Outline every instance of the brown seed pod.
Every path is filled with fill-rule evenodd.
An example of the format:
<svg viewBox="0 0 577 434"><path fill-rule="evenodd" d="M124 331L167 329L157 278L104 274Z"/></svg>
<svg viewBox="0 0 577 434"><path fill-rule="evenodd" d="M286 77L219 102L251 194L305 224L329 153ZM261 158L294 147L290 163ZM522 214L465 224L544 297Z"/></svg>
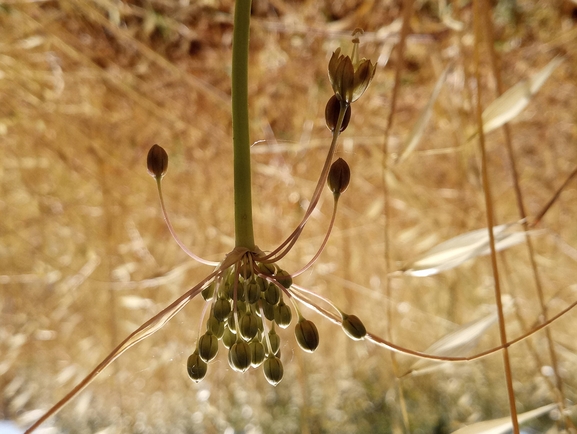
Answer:
<svg viewBox="0 0 577 434"><path fill-rule="evenodd" d="M313 353L319 345L319 336L318 331L314 323L311 321L303 318L299 321L295 327L295 334L297 341L302 350Z"/></svg>
<svg viewBox="0 0 577 434"><path fill-rule="evenodd" d="M340 102L336 95L333 95L328 101L325 110L325 118L326 124L328 128L331 132L335 131L340 111ZM341 126L339 130L341 133L346 129L350 121L351 115L351 105L348 103L345 113Z"/></svg>
<svg viewBox="0 0 577 434"><path fill-rule="evenodd" d="M350 180L350 169L348 165L344 159L339 158L334 162L332 163L327 180L328 185L333 194L337 196L344 192L347 188L349 184Z"/></svg>
<svg viewBox="0 0 577 434"><path fill-rule="evenodd" d="M207 364L199 355L196 350L192 355L190 355L187 361L187 371L190 378L195 382L199 382L206 376L207 370Z"/></svg>
<svg viewBox="0 0 577 434"><path fill-rule="evenodd" d="M168 156L166 152L163 148L156 144L150 148L147 157L147 166L149 174L153 177L157 179L162 178L166 174L168 163Z"/></svg>
<svg viewBox="0 0 577 434"><path fill-rule="evenodd" d="M282 380L284 372L283 366L281 360L277 357L273 356L268 358L264 361L263 370L265 377L271 385L276 386Z"/></svg>
<svg viewBox="0 0 577 434"><path fill-rule="evenodd" d="M342 328L347 335L351 338L355 340L359 340L363 339L366 335L366 328L362 322L357 316L353 315L349 315L343 314Z"/></svg>

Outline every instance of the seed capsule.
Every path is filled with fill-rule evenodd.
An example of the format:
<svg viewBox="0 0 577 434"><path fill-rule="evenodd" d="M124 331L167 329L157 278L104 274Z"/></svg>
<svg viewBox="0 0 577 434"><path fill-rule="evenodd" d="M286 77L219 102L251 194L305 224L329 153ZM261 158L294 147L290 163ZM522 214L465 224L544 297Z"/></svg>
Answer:
<svg viewBox="0 0 577 434"><path fill-rule="evenodd" d="M327 103L325 110L325 118L326 124L329 130L333 133L336 128L341 107L341 104L339 100L336 95L333 95ZM351 105L347 104L345 114L339 131L342 132L346 129L350 121L351 115Z"/></svg>
<svg viewBox="0 0 577 434"><path fill-rule="evenodd" d="M269 321L273 321L274 320L275 306L269 303L265 300L263 300L262 305L265 318L269 320Z"/></svg>
<svg viewBox="0 0 577 434"><path fill-rule="evenodd" d="M246 301L251 304L255 303L259 300L261 291L257 283L249 283L247 287L246 296Z"/></svg>
<svg viewBox="0 0 577 434"><path fill-rule="evenodd" d="M281 328L285 328L289 326L292 318L292 313L290 307L284 303L285 302L281 299L278 304L275 308L275 320L276 324L280 326Z"/></svg>
<svg viewBox="0 0 577 434"><path fill-rule="evenodd" d="M360 340L364 338L366 334L366 329L363 323L357 316L353 315L349 315L343 314L343 318L342 325L344 332L351 338L355 340Z"/></svg>
<svg viewBox="0 0 577 434"><path fill-rule="evenodd" d="M219 321L223 321L227 318L231 311L230 301L226 300L227 299L219 298L215 303L214 307L214 311L213 313L215 318Z"/></svg>
<svg viewBox="0 0 577 434"><path fill-rule="evenodd" d="M272 305L276 305L279 302L281 294L281 290L274 284L269 284L269 285L267 289L264 294L265 294L265 299L268 303Z"/></svg>
<svg viewBox="0 0 577 434"><path fill-rule="evenodd" d="M202 360L208 363L215 358L218 352L218 338L213 334L209 330L205 334L200 337L198 345L198 353Z"/></svg>
<svg viewBox="0 0 577 434"><path fill-rule="evenodd" d="M244 372L250 367L251 363L251 354L249 345L245 342L241 340L237 340L237 342L230 348L228 358L229 364L233 370L240 372Z"/></svg>
<svg viewBox="0 0 577 434"><path fill-rule="evenodd" d="M269 333L268 335L271 348L272 352L271 350L270 352L267 346L266 350L269 355L274 354L274 355L278 355L280 347L280 337L273 328ZM266 339L264 342L266 343Z"/></svg>
<svg viewBox="0 0 577 434"><path fill-rule="evenodd" d="M157 179L161 179L166 173L168 164L168 156L166 152L163 148L156 144L150 148L147 157L147 167L149 174L153 177Z"/></svg>
<svg viewBox="0 0 577 434"><path fill-rule="evenodd" d="M223 322L218 321L214 316L210 316L207 322L207 331L209 331L219 339L221 339L223 336L225 329L225 323Z"/></svg>
<svg viewBox="0 0 577 434"><path fill-rule="evenodd" d="M213 296L215 291L215 287L216 285L214 281L213 282L202 290L201 293L202 296L205 301L211 300Z"/></svg>
<svg viewBox="0 0 577 434"><path fill-rule="evenodd" d="M332 163L327 180L328 185L333 194L337 196L344 192L347 188L349 184L350 180L350 169L348 165L344 159L339 158L334 162Z"/></svg>
<svg viewBox="0 0 577 434"><path fill-rule="evenodd" d="M228 326L225 329L222 339L224 346L229 349L233 346L236 341L236 334L233 333Z"/></svg>
<svg viewBox="0 0 577 434"><path fill-rule="evenodd" d="M257 335L258 331L258 321L256 317L252 312L248 312L247 314L243 315L239 322L239 330L242 337L247 341L251 340Z"/></svg>
<svg viewBox="0 0 577 434"><path fill-rule="evenodd" d="M311 353L315 351L318 346L319 342L319 336L318 331L315 325L311 320L301 319L295 327L295 334L297 341L299 345L303 350Z"/></svg>
<svg viewBox="0 0 577 434"><path fill-rule="evenodd" d="M281 361L278 357L269 357L264 361L263 370L266 379L271 385L276 386L282 380L284 371L283 366Z"/></svg>
<svg viewBox="0 0 577 434"><path fill-rule="evenodd" d="M187 371L190 378L195 382L199 382L206 376L207 370L207 364L204 360L203 361L196 350L192 355L190 355L187 361Z"/></svg>
<svg viewBox="0 0 577 434"><path fill-rule="evenodd" d="M255 339L249 345L251 356L251 366L256 367L260 366L263 362L265 358L265 351L264 347L262 343Z"/></svg>
<svg viewBox="0 0 577 434"><path fill-rule="evenodd" d="M292 278L289 273L284 270L280 270L276 273L275 278L279 284L280 283L283 287L289 289L292 285Z"/></svg>

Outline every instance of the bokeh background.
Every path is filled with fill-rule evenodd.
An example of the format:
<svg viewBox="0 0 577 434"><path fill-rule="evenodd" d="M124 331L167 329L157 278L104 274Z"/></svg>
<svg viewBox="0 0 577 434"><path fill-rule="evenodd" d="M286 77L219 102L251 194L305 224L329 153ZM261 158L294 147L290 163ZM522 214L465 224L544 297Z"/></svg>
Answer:
<svg viewBox="0 0 577 434"><path fill-rule="evenodd" d="M192 250L209 259L220 260L234 245L230 86L233 1L229 0L71 1L11 1L0 2L0 417L27 426L75 385L128 334L211 271L188 258L171 238L161 217L154 180L147 173L145 160L149 147L157 142L169 152L169 168L163 184L166 203L177 233ZM324 125L324 106L332 92L326 73L329 56L338 45L349 51L352 29L362 27L361 54L379 62L375 79L364 96L354 104L351 123L342 136L338 153L351 165L352 183L341 199L333 237L315 267L295 280L362 318L369 330L410 349L421 350L460 326L493 312L495 300L489 257L480 257L430 278L388 275L439 242L487 225L477 140L468 140L475 127L477 85L481 87L483 107L498 97L488 44L493 44L505 90L536 73L558 54L565 59L518 117L509 125L522 196L528 215L535 217L577 165L577 3L569 0L502 0L489 3L492 32L483 24L479 83L475 80L473 3L466 1L415 1L403 60L395 55L402 21L402 2L385 0L253 0L250 53L250 114L253 145L253 193L256 243L264 250L273 250L292 230L304 212L322 166L331 135ZM199 335L201 299L192 302L159 332L128 351L58 415L45 424L45 432L104 433L405 433L446 433L473 422L507 416L508 406L501 354L468 363L450 364L421 375L400 377L414 361L363 341L351 342L340 329L305 307L302 311L319 326L321 343L314 355L301 352L289 328L281 332L285 379L276 387L269 386L259 368L240 374L230 371L223 348L201 384L190 382L185 365ZM532 236L534 256L550 316L577 300L577 183L570 182ZM541 331L510 349L518 412L559 401L545 333ZM542 312L525 243L499 254L502 290L513 304L506 317L508 335L514 339L539 323ZM486 135L486 144L496 221L503 224L519 220L504 133L499 130ZM565 403L570 412L577 395L576 313L572 311L550 326ZM317 251L333 210L328 190L299 243L281 264L287 271L298 270ZM445 67L452 65L417 149L404 162L395 164ZM526 432L560 432L555 410L527 424ZM470 354L499 345L498 327L491 327ZM395 107L391 102L397 66L401 72Z"/></svg>

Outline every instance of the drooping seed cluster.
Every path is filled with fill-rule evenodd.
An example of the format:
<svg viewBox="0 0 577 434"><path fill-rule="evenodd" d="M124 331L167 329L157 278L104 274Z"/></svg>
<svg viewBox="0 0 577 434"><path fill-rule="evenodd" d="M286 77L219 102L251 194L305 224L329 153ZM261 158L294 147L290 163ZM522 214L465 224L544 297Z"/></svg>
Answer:
<svg viewBox="0 0 577 434"><path fill-rule="evenodd" d="M188 358L187 365L188 374L193 381L200 381L205 377L209 362L215 358L219 349L219 340L228 351L228 362L233 370L240 372L263 365L263 372L268 382L276 386L283 378L283 367L280 357L280 337L276 331L276 327L287 328L292 320L292 309L284 302L293 281L289 274L272 263L259 262L255 259L256 253L248 252L234 265L220 273L202 292L204 299L211 304L205 333L200 336L194 353ZM304 318L297 310L299 317L295 330L296 341L303 350L313 352L319 345L319 334L313 322Z"/></svg>

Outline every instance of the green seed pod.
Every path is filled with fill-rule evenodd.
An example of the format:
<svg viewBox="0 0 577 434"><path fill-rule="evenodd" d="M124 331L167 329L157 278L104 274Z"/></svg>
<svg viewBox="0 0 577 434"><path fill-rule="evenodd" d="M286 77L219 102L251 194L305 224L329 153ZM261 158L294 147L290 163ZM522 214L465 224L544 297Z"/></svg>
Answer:
<svg viewBox="0 0 577 434"><path fill-rule="evenodd" d="M208 365L199 355L196 350L192 355L190 355L187 361L187 371L190 378L195 382L199 382L206 376L207 370Z"/></svg>
<svg viewBox="0 0 577 434"><path fill-rule="evenodd" d="M213 282L202 290L201 293L202 296L205 301L211 300L214 294L216 284L213 280Z"/></svg>
<svg viewBox="0 0 577 434"><path fill-rule="evenodd" d="M302 350L313 353L319 345L319 336L318 331L315 325L311 320L301 319L295 327L295 334L297 341Z"/></svg>
<svg viewBox="0 0 577 434"><path fill-rule="evenodd" d="M157 179L161 179L166 173L168 164L168 156L166 152L163 148L156 144L150 148L147 157L147 165L148 173L153 177Z"/></svg>
<svg viewBox="0 0 577 434"><path fill-rule="evenodd" d="M280 326L281 328L285 328L289 326L292 318L292 313L290 307L281 299L278 304L275 308L275 320L276 324Z"/></svg>
<svg viewBox="0 0 577 434"><path fill-rule="evenodd" d="M258 321L256 316L251 312L246 313L248 314L243 315L239 322L239 327L240 335L247 341L251 340L257 335L258 331Z"/></svg>
<svg viewBox="0 0 577 434"><path fill-rule="evenodd" d="M215 358L218 352L218 338L213 334L209 330L205 334L200 337L198 344L198 354L205 362L209 362Z"/></svg>
<svg viewBox="0 0 577 434"><path fill-rule="evenodd" d="M275 279L276 279L278 283L280 283L283 287L289 289L292 285L292 278L289 273L284 270L279 270L275 275Z"/></svg>
<svg viewBox="0 0 577 434"><path fill-rule="evenodd" d="M328 128L332 133L336 129L336 125L338 121L338 117L340 112L340 102L336 95L333 95L329 100L325 108L325 120ZM347 127L350 121L351 115L351 106L350 103L347 107L340 129L340 132L343 132Z"/></svg>
<svg viewBox="0 0 577 434"><path fill-rule="evenodd" d="M220 298L215 302L213 314L215 318L219 321L223 321L227 318L231 311L231 306L229 301L225 299L221 298Z"/></svg>
<svg viewBox="0 0 577 434"><path fill-rule="evenodd" d="M275 272L276 271L275 266L273 263L261 263L257 265L262 274L264 274L268 276L272 276Z"/></svg>
<svg viewBox="0 0 577 434"><path fill-rule="evenodd" d="M251 304L255 303L260 299L260 295L261 291L257 283L249 283L247 287L246 296L246 301Z"/></svg>
<svg viewBox="0 0 577 434"><path fill-rule="evenodd" d="M224 346L229 349L233 346L236 341L237 338L235 333L232 332L228 326L226 326L225 329L222 339Z"/></svg>
<svg viewBox="0 0 577 434"><path fill-rule="evenodd" d="M281 294L281 290L274 284L269 284L269 285L264 294L265 295L265 299L268 303L272 305L276 305L279 302Z"/></svg>
<svg viewBox="0 0 577 434"><path fill-rule="evenodd" d="M261 365L265 358L265 350L263 344L259 341L255 339L249 345L251 356L251 364L253 367L257 367Z"/></svg>
<svg viewBox="0 0 577 434"><path fill-rule="evenodd" d="M279 357L269 357L264 361L263 370L266 379L271 385L276 386L282 380L284 371L282 363Z"/></svg>
<svg viewBox="0 0 577 434"><path fill-rule="evenodd" d="M270 320L268 321L273 321L274 319L274 314L275 310L274 305L273 305L269 303L265 300L263 300L262 303L263 311L266 319Z"/></svg>
<svg viewBox="0 0 577 434"><path fill-rule="evenodd" d="M234 312L231 312L227 318L227 322L226 322L228 327L232 332L236 334L237 332L236 324L235 319ZM241 318L242 318L241 314L239 313L237 313L238 317Z"/></svg>
<svg viewBox="0 0 577 434"><path fill-rule="evenodd" d="M219 339L221 339L224 333L225 329L225 323L223 322L218 321L214 316L211 316L207 321L207 331L209 331Z"/></svg>
<svg viewBox="0 0 577 434"><path fill-rule="evenodd" d="M268 282L266 280L259 276L258 275L255 281L258 287L261 292L265 291L268 286Z"/></svg>
<svg viewBox="0 0 577 434"><path fill-rule="evenodd" d="M366 334L366 329L363 323L357 316L353 315L349 315L343 314L342 328L347 335L351 338L355 340L360 340L364 338Z"/></svg>
<svg viewBox="0 0 577 434"><path fill-rule="evenodd" d="M266 348L267 354L271 355L272 354L276 355L279 353L280 347L280 337L273 328L269 333L268 335L271 347L272 352L270 351L269 351L268 347ZM266 340L263 341L266 343Z"/></svg>
<svg viewBox="0 0 577 434"><path fill-rule="evenodd" d="M233 370L240 372L244 372L250 367L251 363L251 354L249 344L241 340L237 340L237 342L230 348L228 358L229 364Z"/></svg>
<svg viewBox="0 0 577 434"><path fill-rule="evenodd" d="M337 196L344 192L347 188L349 184L350 180L350 169L346 161L339 157L335 162L332 163L327 180L328 185L333 194Z"/></svg>

